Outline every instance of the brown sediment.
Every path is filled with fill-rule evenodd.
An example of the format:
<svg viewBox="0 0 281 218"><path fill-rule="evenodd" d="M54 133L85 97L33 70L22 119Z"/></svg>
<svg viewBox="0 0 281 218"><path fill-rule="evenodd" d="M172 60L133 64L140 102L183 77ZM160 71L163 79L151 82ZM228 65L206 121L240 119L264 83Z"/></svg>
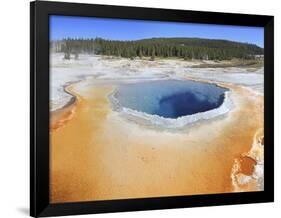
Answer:
<svg viewBox="0 0 281 218"><path fill-rule="evenodd" d="M81 101L81 96L80 98L78 94L77 96L72 93L72 85L67 85L69 86L64 87L64 91L71 95L72 96L69 102L61 108L54 111L50 113L51 118L50 121L50 127L51 131L54 131L65 125L67 122L71 120L74 115L75 111L78 101Z"/></svg>
<svg viewBox="0 0 281 218"><path fill-rule="evenodd" d="M202 194L233 192L233 187L230 174L233 166L233 159L240 159L241 155L250 151L253 141L253 137L258 129L263 127L263 97L254 95L250 90L237 86L228 86L232 91L231 96L236 107L225 116L218 119L214 119L188 127L186 131L172 132L149 129L121 118L118 113L111 110L107 97L114 89L111 85L89 87L87 93L75 108L75 115L64 127L51 132L50 157L50 199L51 203L117 199ZM245 158L243 171L250 173L253 161Z"/></svg>
<svg viewBox="0 0 281 218"><path fill-rule="evenodd" d="M231 174L233 189L235 192L248 191L262 191L264 187L263 186L264 181L263 176L263 172L260 168L264 166L264 147L263 143L264 133L263 128L259 128L255 132L251 149L247 152L242 154L239 158L235 159L234 162ZM258 164L259 166L259 172L255 171Z"/></svg>
<svg viewBox="0 0 281 218"><path fill-rule="evenodd" d="M240 173L245 174L243 175L251 176L253 174L255 167L255 166L257 163L254 159L248 156L243 156L239 159L240 163Z"/></svg>

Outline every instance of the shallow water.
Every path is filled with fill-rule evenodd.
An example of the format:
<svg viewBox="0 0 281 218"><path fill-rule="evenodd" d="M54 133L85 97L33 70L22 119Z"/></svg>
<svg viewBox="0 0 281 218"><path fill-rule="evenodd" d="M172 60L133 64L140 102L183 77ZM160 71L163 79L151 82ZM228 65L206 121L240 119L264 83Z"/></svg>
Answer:
<svg viewBox="0 0 281 218"><path fill-rule="evenodd" d="M121 107L124 107L149 114L156 115L166 118L175 118L195 114L199 112L203 112L217 108L224 102L224 94L227 90L227 89L211 84L199 82L191 81L167 80L162 80L160 81L140 82L132 84L122 84L115 92L114 96L118 101Z"/></svg>

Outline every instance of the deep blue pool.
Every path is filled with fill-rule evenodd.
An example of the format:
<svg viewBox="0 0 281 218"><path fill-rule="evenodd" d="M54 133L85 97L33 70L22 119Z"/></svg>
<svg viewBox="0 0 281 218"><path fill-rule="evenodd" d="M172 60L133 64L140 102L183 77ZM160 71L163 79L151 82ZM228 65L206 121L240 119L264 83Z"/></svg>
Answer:
<svg viewBox="0 0 281 218"><path fill-rule="evenodd" d="M115 93L115 97L121 106L149 114L156 115L166 118L177 118L183 116L194 114L200 112L204 112L218 107L224 102L224 94L227 89L211 84L192 81L168 80L161 80L159 81L142 82L131 84L125 84L120 86Z"/></svg>

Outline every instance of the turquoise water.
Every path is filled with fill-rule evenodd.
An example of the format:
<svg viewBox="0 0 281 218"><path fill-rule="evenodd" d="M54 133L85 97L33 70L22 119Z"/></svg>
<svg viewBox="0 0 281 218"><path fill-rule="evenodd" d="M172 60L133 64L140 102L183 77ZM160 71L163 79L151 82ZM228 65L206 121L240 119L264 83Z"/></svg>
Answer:
<svg viewBox="0 0 281 218"><path fill-rule="evenodd" d="M211 84L192 81L168 80L159 80L161 81L140 82L132 84L124 84L119 87L114 95L121 106L149 114L156 115L166 118L175 118L207 111L218 107L224 102L224 94L227 90L227 89Z"/></svg>

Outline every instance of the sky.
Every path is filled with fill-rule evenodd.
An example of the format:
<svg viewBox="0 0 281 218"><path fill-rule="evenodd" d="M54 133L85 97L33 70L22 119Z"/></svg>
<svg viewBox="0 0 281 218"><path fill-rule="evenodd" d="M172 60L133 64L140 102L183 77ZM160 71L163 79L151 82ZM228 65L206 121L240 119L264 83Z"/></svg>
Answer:
<svg viewBox="0 0 281 218"><path fill-rule="evenodd" d="M222 39L255 44L263 48L264 46L264 36L262 27L250 27L242 26L220 25L201 24L172 22L138 20L120 19L102 18L86 17L68 16L64 16L50 15L50 40L57 40L69 37L74 38L93 38L100 37L105 39L120 40L133 40L156 37L192 37L214 39Z"/></svg>

